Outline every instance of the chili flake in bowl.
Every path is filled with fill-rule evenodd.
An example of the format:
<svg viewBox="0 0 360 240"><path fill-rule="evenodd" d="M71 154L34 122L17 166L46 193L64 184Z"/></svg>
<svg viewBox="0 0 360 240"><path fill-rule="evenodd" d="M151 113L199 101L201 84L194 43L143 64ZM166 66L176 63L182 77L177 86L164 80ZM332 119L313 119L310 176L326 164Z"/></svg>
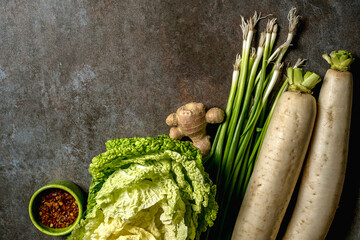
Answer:
<svg viewBox="0 0 360 240"><path fill-rule="evenodd" d="M30 201L29 208L29 215L34 225L41 231L49 235L58 236L69 234L81 218L83 213L84 197L80 188L72 182L67 180L56 180L42 187L34 193Z"/></svg>

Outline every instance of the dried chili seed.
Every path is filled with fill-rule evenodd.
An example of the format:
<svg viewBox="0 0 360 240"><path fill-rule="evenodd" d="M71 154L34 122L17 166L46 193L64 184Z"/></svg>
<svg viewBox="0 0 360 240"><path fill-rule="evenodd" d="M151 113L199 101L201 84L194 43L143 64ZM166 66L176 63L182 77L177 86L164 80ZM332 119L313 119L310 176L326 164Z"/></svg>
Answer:
<svg viewBox="0 0 360 240"><path fill-rule="evenodd" d="M39 212L39 218L43 224L49 227L54 228L62 228L66 227L70 225L77 219L78 213L78 207L77 203L75 199L72 195L65 191L60 189L51 189L46 191L42 194L40 199L38 208Z"/></svg>

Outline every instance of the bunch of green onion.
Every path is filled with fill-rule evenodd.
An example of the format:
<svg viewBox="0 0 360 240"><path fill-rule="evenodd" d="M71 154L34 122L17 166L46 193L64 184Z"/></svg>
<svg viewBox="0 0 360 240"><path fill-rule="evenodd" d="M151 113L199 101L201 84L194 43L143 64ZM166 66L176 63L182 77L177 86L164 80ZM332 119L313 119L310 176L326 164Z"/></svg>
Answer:
<svg viewBox="0 0 360 240"><path fill-rule="evenodd" d="M219 213L214 226L208 229L205 239L230 239L240 206L263 140L277 100L287 87L287 80L283 81L278 80L281 74L282 60L292 41L299 16L296 16L296 9L292 8L288 14L289 26L289 32L286 42L273 51L278 29L275 18L268 20L265 31L261 33L257 49L251 46L254 41L256 24L262 18L256 12L248 21L242 19L241 27L243 34L242 54L236 56L230 92L225 112L227 117L219 127L214 140L211 151L204 159L204 163L208 171L213 173L212 178L217 186L217 201L219 205Z"/></svg>

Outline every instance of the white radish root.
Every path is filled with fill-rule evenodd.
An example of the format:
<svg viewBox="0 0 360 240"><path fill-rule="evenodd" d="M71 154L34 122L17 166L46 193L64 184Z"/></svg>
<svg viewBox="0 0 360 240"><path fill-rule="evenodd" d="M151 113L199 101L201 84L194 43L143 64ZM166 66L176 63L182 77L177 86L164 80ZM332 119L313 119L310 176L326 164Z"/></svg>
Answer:
<svg viewBox="0 0 360 240"><path fill-rule="evenodd" d="M296 69L288 68L289 89L294 89L283 93L279 99L276 106L265 136L264 141L248 185L237 219L232 236L232 240L238 240L242 239L247 240L251 239L262 240L275 239L277 235L300 173L310 140L316 116L316 99L309 93L305 93L299 89L307 88L304 91L309 92L320 79L316 74L309 72L305 75L302 69ZM304 87L301 83L304 81L303 76L309 76L310 73L312 76L312 83L308 84L311 88Z"/></svg>
<svg viewBox="0 0 360 240"><path fill-rule="evenodd" d="M267 131L261 151L250 180L234 230L232 239L275 239L296 183L306 152L309 143L316 114L316 103L312 95L293 92L285 92L280 98Z"/></svg>
<svg viewBox="0 0 360 240"><path fill-rule="evenodd" d="M329 69L326 74L320 92L318 102L318 113L310 146L308 156L305 162L304 170L295 207L283 239L300 240L308 239L311 240L318 240L325 239L335 215L340 199L345 177L348 153L352 102L353 88L353 81L352 74L347 71L341 71L333 69Z"/></svg>

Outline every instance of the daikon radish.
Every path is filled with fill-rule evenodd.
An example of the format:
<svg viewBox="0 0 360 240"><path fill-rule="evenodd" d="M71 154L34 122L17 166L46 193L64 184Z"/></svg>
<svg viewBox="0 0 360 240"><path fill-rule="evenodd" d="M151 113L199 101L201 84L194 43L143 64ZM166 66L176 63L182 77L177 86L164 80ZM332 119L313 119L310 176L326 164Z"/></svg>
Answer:
<svg viewBox="0 0 360 240"><path fill-rule="evenodd" d="M353 79L352 74L348 71L350 66L354 59L348 51L334 51L329 55L322 55L331 65L325 76L320 90L318 102L318 112L313 135L309 148L309 153L304 165L304 170L295 207L283 239L300 240L316 240L325 239L330 227L340 200L345 176L347 162L351 116L353 87Z"/></svg>
<svg viewBox="0 0 360 240"><path fill-rule="evenodd" d="M309 144L316 116L316 100L311 94L311 89L320 81L320 77L316 73L305 72L300 68L287 68L289 85L288 91L284 92L279 99L270 122L256 163L247 188L237 219L232 236L232 240L252 240L275 239L297 181Z"/></svg>

